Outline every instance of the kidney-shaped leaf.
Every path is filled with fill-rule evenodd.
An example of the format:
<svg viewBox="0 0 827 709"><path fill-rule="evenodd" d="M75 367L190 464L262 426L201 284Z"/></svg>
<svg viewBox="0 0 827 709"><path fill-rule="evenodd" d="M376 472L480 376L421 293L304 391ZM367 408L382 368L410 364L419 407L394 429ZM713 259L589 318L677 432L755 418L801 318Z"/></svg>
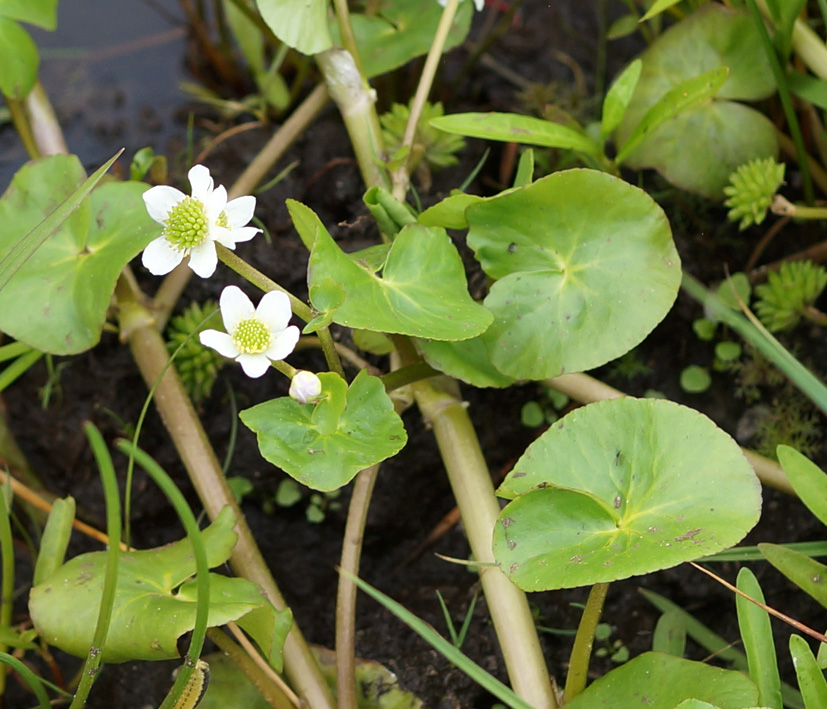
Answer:
<svg viewBox="0 0 827 709"><path fill-rule="evenodd" d="M581 693L566 704L566 709L613 709L620 707L627 709L674 709L687 699L695 699L721 709L742 709L746 707L755 707L758 703L758 689L745 674L737 671L723 669L706 664L655 652L647 652L616 668L597 680Z"/></svg>
<svg viewBox="0 0 827 709"><path fill-rule="evenodd" d="M39 350L62 355L85 351L98 342L116 280L123 267L158 234L158 226L147 214L141 195L148 187L142 183L108 183L98 188L28 259L0 293L0 330ZM0 260L85 180L83 168L75 156L58 155L23 165L0 200Z"/></svg>
<svg viewBox="0 0 827 709"><path fill-rule="evenodd" d="M642 54L643 68L636 90L614 138L621 150L647 111L669 92L688 80L721 67L729 67L728 78L714 98L688 108L655 129L624 161L633 168L651 167L657 169L672 183L712 198L721 198L731 172L750 159L774 156L778 150L773 124L760 113L734 101L763 99L774 91L775 83L769 63L751 18L747 13L734 11L715 3L710 3L666 31Z"/></svg>
<svg viewBox="0 0 827 709"><path fill-rule="evenodd" d="M531 591L571 587L611 581L666 568L728 548L741 540L759 519L762 487L736 442L701 413L665 400L624 398L591 404L565 416L531 445L502 484L498 494L513 499L501 513L494 531L494 554L501 567L520 588Z"/></svg>
<svg viewBox="0 0 827 709"><path fill-rule="evenodd" d="M123 553L120 560L116 595L109 631L103 653L103 662L121 662L135 659L158 660L178 657L177 638L194 627L197 603L195 580L186 581L195 574L195 560L189 540L184 539L165 547ZM43 582L32 589L29 602L31 617L41 636L51 644L70 654L84 658L88 653L97 622L106 568L106 552L94 552L74 557ZM258 587L247 580L210 574L210 599L209 626L217 626L235 620L243 627L276 664L280 664L283 642L292 622L290 611L276 611ZM202 535L210 567L218 566L228 559L237 537L233 529L235 517L227 507Z"/></svg>
<svg viewBox="0 0 827 709"><path fill-rule="evenodd" d="M256 4L262 17L273 32L282 42L304 54L311 55L327 50L334 44L328 30L327 19L330 4L328 0L256 0Z"/></svg>
<svg viewBox="0 0 827 709"><path fill-rule="evenodd" d="M660 208L646 193L613 176L592 170L578 169L554 173L523 188L469 207L466 213L469 226L468 241L486 273L497 280L484 302L496 319L484 336L493 364L502 372L515 378L540 379L594 368L623 354L641 342L669 310L677 295L681 277L680 260L673 243L667 219Z"/></svg>
<svg viewBox="0 0 827 709"><path fill-rule="evenodd" d="M337 323L354 328L442 340L464 340L483 333L493 318L485 308L470 297L460 254L443 228L411 224L404 227L391 244L380 276L375 270L375 264L354 259L340 249L315 214L298 202L288 201L289 210L305 244L312 245L308 274L310 299L314 307Z"/></svg>
<svg viewBox="0 0 827 709"><path fill-rule="evenodd" d="M322 373L323 392L330 393L330 398L316 405L299 403L288 397L271 400L241 412L240 416L243 423L256 433L261 454L267 460L312 489L330 491L345 485L361 470L394 455L406 444L407 434L381 381L362 370L345 392L344 384L335 373ZM342 383L341 393L334 380Z"/></svg>

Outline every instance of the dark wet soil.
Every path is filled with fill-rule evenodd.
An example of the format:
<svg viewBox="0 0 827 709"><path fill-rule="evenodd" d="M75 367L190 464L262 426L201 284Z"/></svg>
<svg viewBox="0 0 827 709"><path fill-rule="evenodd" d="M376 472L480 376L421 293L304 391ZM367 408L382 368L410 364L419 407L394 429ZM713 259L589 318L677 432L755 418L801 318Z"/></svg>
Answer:
<svg viewBox="0 0 827 709"><path fill-rule="evenodd" d="M439 590L458 625L479 588L475 575L434 555L463 558L469 554L461 527L454 527L435 545L411 559L427 535L455 505L430 432L426 430L414 409L403 415L410 441L401 454L384 465L372 500L360 575L445 633L445 625L436 595ZM103 497L81 425L92 419L109 439L122 434L123 421L134 426L147 392L127 350L108 334L99 347L87 354L62 361L60 379L46 408L41 408L41 394L49 374L41 362L3 396L10 428L45 487L56 495L74 495L85 520L104 527ZM319 524L310 524L304 516L309 495L292 508L273 507L272 499L283 475L259 457L253 434L240 426L229 474L250 478L255 490L244 502L245 513L304 634L312 643L333 646L336 575L349 491ZM258 213L273 238L243 245L239 252L280 283L303 296L306 253L289 223L283 200L291 196L312 206L346 249L362 247L376 236L364 217L360 178L336 113L329 108L275 169L300 161L284 182L259 197ZM557 83L556 96L565 96L572 110L589 110L585 95L579 95L568 59L581 69L590 93L600 66L594 42L599 33L595 2L550 3L527 0L514 23L492 49L494 59L532 82ZM356 654L383 663L430 708L482 708L494 706L493 699L378 605L363 597L358 606ZM690 363L709 364L712 346L696 339L690 322L701 314L698 306L682 296L674 310L637 351L649 373L630 379L612 378L609 366L597 374L636 396L652 388L706 413L727 430L734 433L746 407L735 395L731 375L716 374L713 388L704 395L686 395L678 385L680 371ZM658 614L637 591L640 586L669 597L730 641L739 638L732 594L687 565L612 584L603 619L612 626L610 642L627 647L633 656L649 649ZM539 398L538 385L529 384L505 391L463 390L493 475L503 474L539 432L519 424L522 404ZM722 277L724 262L734 271L746 260L755 237L716 239L725 212L715 207L703 213L700 227L682 212L676 239L686 268L708 282ZM105 668L88 706L127 709L159 705L176 663L129 663ZM233 422L226 403L231 388L241 408L286 392L278 378L252 384L237 368L227 367L202 410L203 420L220 458L226 455ZM746 541L804 542L823 537L823 530L796 500L768 489L762 520ZM132 521L136 546L156 546L182 536L179 524L160 493L139 473L136 478ZM479 65L461 78L446 110L512 110L521 106L514 86L495 71ZM818 628L824 627L823 610L764 563L753 564L769 603ZM562 631L576 628L586 588L532 595L539 625ZM206 162L229 185L269 136L267 129L246 132L218 148ZM471 658L500 678L506 680L483 598L479 598L464 648ZM175 478L197 511L198 502L157 414L150 412L141 443ZM156 138L140 134L140 143L154 143L157 152L167 152L174 167L182 166L186 119L166 125ZM425 202L434 201L460 182L481 157L484 146L471 140L461 165L439 175ZM563 635L544 634L543 640L551 673L563 682L571 639ZM181 303L217 297L223 285L239 281L223 270L217 279L192 282ZM477 185L478 191L495 191L503 173L504 152L495 146ZM637 50L634 40L609 45L607 77ZM794 681L786 647L790 630L776 623L779 653L786 681ZM461 49L445 66L442 85L449 86L468 54ZM208 108L188 106L196 114L197 140L208 140ZM798 333L806 352L824 352L824 334ZM303 351L290 360L298 368L321 369L319 356ZM783 246L791 252L810 244L816 235L803 230ZM79 662L58 653L57 661L68 681ZM85 106L86 119L106 121L106 114L92 100ZM734 582L738 564L717 564L714 570ZM596 677L611 668L611 660L597 658L592 666ZM112 153L126 141L120 133L103 142ZM96 548L76 536L69 554ZM666 209L683 209L685 195L665 200ZM15 690L11 689L6 707L24 706ZM18 587L26 582L25 554L21 553ZM97 148L80 157L87 163L101 162ZM151 292L158 282L140 272L141 283ZM690 657L704 659L706 651L690 643ZM25 587L17 611L24 613ZM816 457L824 462L823 444ZM404 86L406 71L396 77Z"/></svg>

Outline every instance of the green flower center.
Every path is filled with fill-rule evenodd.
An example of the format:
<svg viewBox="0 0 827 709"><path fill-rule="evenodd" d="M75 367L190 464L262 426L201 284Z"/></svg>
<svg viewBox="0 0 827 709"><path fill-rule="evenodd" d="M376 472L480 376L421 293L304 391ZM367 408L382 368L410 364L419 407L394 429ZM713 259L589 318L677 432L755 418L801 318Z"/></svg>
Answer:
<svg viewBox="0 0 827 709"><path fill-rule="evenodd" d="M216 221L217 225L225 228L229 228L229 220L226 211L222 211L217 220Z"/></svg>
<svg viewBox="0 0 827 709"><path fill-rule="evenodd" d="M204 242L208 234L208 225L204 205L198 200L191 197L186 197L173 207L167 218L163 235L172 246L180 251L186 252Z"/></svg>
<svg viewBox="0 0 827 709"><path fill-rule="evenodd" d="M238 349L241 354L258 354L264 351L270 346L272 338L271 332L267 326L256 317L240 321L233 335L233 339Z"/></svg>

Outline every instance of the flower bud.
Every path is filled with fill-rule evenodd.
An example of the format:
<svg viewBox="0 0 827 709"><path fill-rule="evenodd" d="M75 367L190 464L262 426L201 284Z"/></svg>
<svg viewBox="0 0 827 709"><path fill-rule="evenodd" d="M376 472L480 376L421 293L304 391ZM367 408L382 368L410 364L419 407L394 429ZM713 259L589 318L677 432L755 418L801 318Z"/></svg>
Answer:
<svg viewBox="0 0 827 709"><path fill-rule="evenodd" d="M296 373L292 379L289 391L289 396L300 404L314 403L320 397L322 390L322 383L317 375L309 371L301 370Z"/></svg>

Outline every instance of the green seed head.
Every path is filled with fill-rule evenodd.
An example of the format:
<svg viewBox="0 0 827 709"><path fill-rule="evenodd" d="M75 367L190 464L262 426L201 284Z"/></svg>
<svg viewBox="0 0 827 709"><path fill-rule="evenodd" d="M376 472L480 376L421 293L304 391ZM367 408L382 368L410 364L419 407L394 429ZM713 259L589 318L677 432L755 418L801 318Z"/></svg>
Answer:
<svg viewBox="0 0 827 709"><path fill-rule="evenodd" d="M272 337L269 328L257 318L254 317L241 321L233 334L233 339L241 354L257 354L263 352L269 347Z"/></svg>
<svg viewBox="0 0 827 709"><path fill-rule="evenodd" d="M207 219L204 205L198 200L191 197L187 197L173 207L168 216L163 235L170 244L180 251L186 252L204 242L207 237L208 231Z"/></svg>

